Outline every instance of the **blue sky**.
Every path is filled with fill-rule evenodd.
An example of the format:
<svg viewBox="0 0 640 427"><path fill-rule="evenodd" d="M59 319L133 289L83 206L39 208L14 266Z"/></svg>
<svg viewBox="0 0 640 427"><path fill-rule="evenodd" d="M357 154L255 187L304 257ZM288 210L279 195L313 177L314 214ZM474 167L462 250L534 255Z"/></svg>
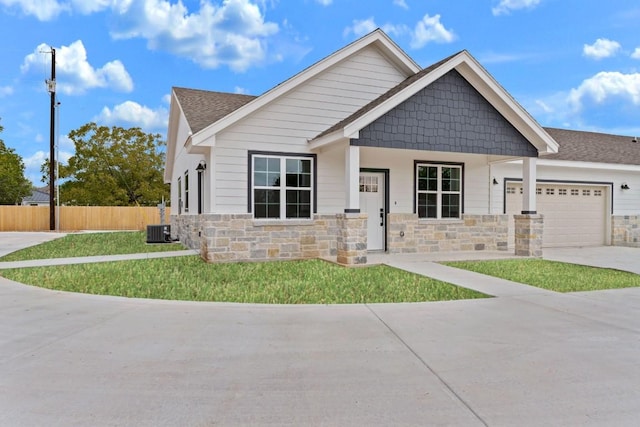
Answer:
<svg viewBox="0 0 640 427"><path fill-rule="evenodd" d="M28 177L39 186L39 168L49 151L49 97L44 82L50 75L49 45L57 49L57 94L60 104L60 150L63 161L74 152L66 134L92 120L104 125L139 126L148 132L166 133L170 87L177 86L258 95L378 26L423 67L465 48L544 126L640 136L640 3L627 0L373 0L182 0L0 0L0 55L0 118L5 129L0 137L24 158Z"/></svg>

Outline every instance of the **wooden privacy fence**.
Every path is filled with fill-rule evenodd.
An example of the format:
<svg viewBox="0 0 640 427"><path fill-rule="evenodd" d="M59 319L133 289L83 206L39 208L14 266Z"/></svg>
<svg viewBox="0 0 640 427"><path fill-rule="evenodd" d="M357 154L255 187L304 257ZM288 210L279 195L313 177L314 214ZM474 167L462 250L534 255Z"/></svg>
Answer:
<svg viewBox="0 0 640 427"><path fill-rule="evenodd" d="M84 206L61 206L57 212L59 231L100 230L145 230L148 224L160 224L160 210L156 207L106 207ZM49 231L49 206L0 206L0 231ZM167 207L165 211L165 222L168 222L171 208Z"/></svg>

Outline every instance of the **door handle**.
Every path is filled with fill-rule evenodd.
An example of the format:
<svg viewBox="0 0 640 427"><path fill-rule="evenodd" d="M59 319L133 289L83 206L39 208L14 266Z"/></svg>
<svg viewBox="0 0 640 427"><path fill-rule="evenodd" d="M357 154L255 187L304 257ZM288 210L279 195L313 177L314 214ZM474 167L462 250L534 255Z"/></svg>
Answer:
<svg viewBox="0 0 640 427"><path fill-rule="evenodd" d="M380 226L384 226L384 209L382 208L380 208Z"/></svg>

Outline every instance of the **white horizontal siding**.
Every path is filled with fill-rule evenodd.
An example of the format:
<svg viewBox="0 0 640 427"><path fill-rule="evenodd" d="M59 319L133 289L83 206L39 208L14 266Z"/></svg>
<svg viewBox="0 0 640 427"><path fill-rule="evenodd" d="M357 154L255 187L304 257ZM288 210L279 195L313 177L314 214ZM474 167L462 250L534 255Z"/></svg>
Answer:
<svg viewBox="0 0 640 427"><path fill-rule="evenodd" d="M216 171L214 179L217 212L246 212L247 200L247 150L308 153L308 141L407 78L389 62L375 47L368 47L332 67L301 86L284 95L216 136ZM344 210L344 190L336 184L343 181L344 162L342 153L327 152L319 154L318 167L318 212L340 211ZM328 158L326 168L323 157ZM334 159L339 162L333 166ZM239 191L242 186L245 191Z"/></svg>
<svg viewBox="0 0 640 427"><path fill-rule="evenodd" d="M197 213L197 175L195 169L201 160L206 160L203 155L195 154L188 154L184 146L189 135L190 129L182 112L179 117L176 141L176 147L172 172L171 183L171 198L170 202L175 215L178 211L178 186L177 184L178 178L182 178L183 184L182 183L183 201L184 199L184 177L185 171L189 170L190 198L190 213Z"/></svg>
<svg viewBox="0 0 640 427"><path fill-rule="evenodd" d="M344 148L341 146L337 146L329 150L318 153L317 187L318 193L318 201L317 212L320 214L329 214L343 212L345 207L345 185L344 181L345 171Z"/></svg>
<svg viewBox="0 0 640 427"><path fill-rule="evenodd" d="M466 154L393 149L361 147L361 168L389 169L389 179L390 213L414 213L414 161L439 163L446 162L463 163L465 172L464 187L464 199L465 213L472 214L488 214L489 194L488 169L485 156Z"/></svg>

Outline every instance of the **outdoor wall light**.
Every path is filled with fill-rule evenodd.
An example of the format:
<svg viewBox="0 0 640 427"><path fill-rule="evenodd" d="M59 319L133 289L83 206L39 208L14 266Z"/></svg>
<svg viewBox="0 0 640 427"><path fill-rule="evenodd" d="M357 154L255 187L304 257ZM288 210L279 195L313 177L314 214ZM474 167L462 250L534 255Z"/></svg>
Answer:
<svg viewBox="0 0 640 427"><path fill-rule="evenodd" d="M494 177L492 182L494 186L495 185L498 185L499 183L495 177Z"/></svg>
<svg viewBox="0 0 640 427"><path fill-rule="evenodd" d="M631 188L627 185L626 181L625 183L622 183L621 188L623 190L628 190Z"/></svg>
<svg viewBox="0 0 640 427"><path fill-rule="evenodd" d="M201 160L195 170L198 172L204 172L206 169L206 162L203 160Z"/></svg>

